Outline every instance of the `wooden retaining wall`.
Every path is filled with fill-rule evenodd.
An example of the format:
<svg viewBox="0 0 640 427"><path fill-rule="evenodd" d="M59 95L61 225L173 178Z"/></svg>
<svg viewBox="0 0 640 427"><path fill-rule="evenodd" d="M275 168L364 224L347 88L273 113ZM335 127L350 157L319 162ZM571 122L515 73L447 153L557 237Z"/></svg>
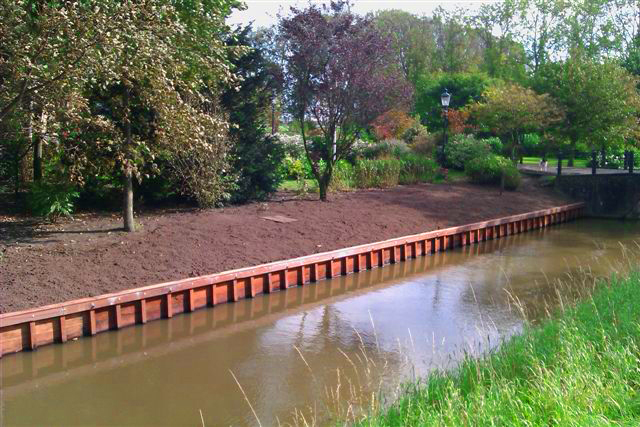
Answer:
<svg viewBox="0 0 640 427"><path fill-rule="evenodd" d="M169 318L181 313L289 288L378 267L462 246L541 228L575 219L583 215L585 204L578 203L456 227L432 231L379 242L209 275L143 287L16 312L0 314L0 356L57 342L63 343L68 340L163 318Z"/></svg>

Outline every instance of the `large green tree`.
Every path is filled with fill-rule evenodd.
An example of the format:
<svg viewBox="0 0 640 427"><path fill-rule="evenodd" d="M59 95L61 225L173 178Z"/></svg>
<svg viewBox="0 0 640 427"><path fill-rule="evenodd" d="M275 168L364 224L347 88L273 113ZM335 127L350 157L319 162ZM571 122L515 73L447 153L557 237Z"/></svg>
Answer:
<svg viewBox="0 0 640 427"><path fill-rule="evenodd" d="M562 111L548 94L538 95L533 90L514 84L507 84L489 88L483 95L482 101L469 106L468 110L473 120L482 128L486 128L500 137L510 147L512 160L517 159L524 134L537 131L543 131L563 119Z"/></svg>
<svg viewBox="0 0 640 427"><path fill-rule="evenodd" d="M228 40L229 46L250 46L251 50L233 60L234 70L242 79L238 86L229 89L222 94L222 104L228 112L231 125L229 133L233 141L232 164L237 177L234 200L240 202L252 199L263 199L277 190L281 177L278 170L284 158L284 149L275 136L268 134L267 123L271 122L276 96L282 89L282 75L279 67L267 59L264 52L251 33L251 28L247 27L235 33Z"/></svg>
<svg viewBox="0 0 640 427"><path fill-rule="evenodd" d="M621 144L637 132L637 117L640 110L640 98L636 89L637 79L613 61L597 62L584 57L575 51L573 56L562 62L546 64L537 83L540 90L551 93L566 113L562 126L557 131L571 143L570 159L574 158L576 145L581 142L593 149L607 148L612 145Z"/></svg>

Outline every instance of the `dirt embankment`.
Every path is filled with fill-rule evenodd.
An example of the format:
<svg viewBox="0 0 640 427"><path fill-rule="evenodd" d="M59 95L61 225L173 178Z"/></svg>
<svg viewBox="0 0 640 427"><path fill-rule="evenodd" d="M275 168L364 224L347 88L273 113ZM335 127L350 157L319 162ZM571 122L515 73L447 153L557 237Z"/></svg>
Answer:
<svg viewBox="0 0 640 427"><path fill-rule="evenodd" d="M500 194L496 189L465 184L427 184L389 189L332 194L328 203L311 200L297 200L281 194L272 201L214 210L163 211L143 214L137 217L142 229L133 235L120 231L121 219L114 215L78 215L74 220L52 225L39 225L20 220L4 220L0 225L0 312L7 312L136 287L332 250L431 230L501 217L566 204L567 200L527 181L518 191ZM280 223L261 218L278 215L293 218L296 222Z"/></svg>

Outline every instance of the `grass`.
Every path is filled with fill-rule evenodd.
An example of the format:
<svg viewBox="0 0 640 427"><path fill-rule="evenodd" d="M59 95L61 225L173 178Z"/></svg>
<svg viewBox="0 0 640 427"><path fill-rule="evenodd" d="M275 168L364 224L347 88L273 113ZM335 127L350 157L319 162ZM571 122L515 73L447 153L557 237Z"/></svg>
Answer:
<svg viewBox="0 0 640 427"><path fill-rule="evenodd" d="M297 192L302 191L302 185L301 181L295 180L286 180L281 183L279 187L279 191L290 191ZM309 191L316 192L318 187L315 179L306 179L304 180Z"/></svg>
<svg viewBox="0 0 640 427"><path fill-rule="evenodd" d="M455 371L436 372L425 379L408 385L405 394L393 406L371 416L358 424L364 426L406 426L439 425L460 426L509 425L546 426L550 425L573 426L640 425L640 273L636 272L623 279L615 277L582 296L582 302L570 307L560 301L561 309L554 315L535 326L527 325L523 333L512 338L480 360L467 357Z"/></svg>
<svg viewBox="0 0 640 427"><path fill-rule="evenodd" d="M533 165L538 166L541 160L541 157L523 157L523 163L529 165ZM574 167L583 168L587 168L588 159L574 159ZM548 166L549 168L553 167L557 167L558 162L557 158L548 158ZM562 163L563 167L567 167L568 160L564 158Z"/></svg>

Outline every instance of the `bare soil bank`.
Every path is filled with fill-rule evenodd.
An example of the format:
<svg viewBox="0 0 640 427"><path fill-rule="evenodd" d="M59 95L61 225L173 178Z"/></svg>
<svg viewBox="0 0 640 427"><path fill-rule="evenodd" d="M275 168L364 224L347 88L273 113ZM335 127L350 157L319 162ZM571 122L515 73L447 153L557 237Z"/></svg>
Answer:
<svg viewBox="0 0 640 427"><path fill-rule="evenodd" d="M138 216L141 231L133 234L121 232L121 219L116 215L83 214L55 225L5 218L0 224L0 312L8 312L173 280L208 274L403 236L431 230L496 218L566 204L567 200L526 180L518 191L500 194L496 189L465 184L431 184L332 194L327 204L314 199L296 200L283 193L268 202L211 210L156 211ZM280 223L260 218L279 215L294 218L296 222Z"/></svg>

